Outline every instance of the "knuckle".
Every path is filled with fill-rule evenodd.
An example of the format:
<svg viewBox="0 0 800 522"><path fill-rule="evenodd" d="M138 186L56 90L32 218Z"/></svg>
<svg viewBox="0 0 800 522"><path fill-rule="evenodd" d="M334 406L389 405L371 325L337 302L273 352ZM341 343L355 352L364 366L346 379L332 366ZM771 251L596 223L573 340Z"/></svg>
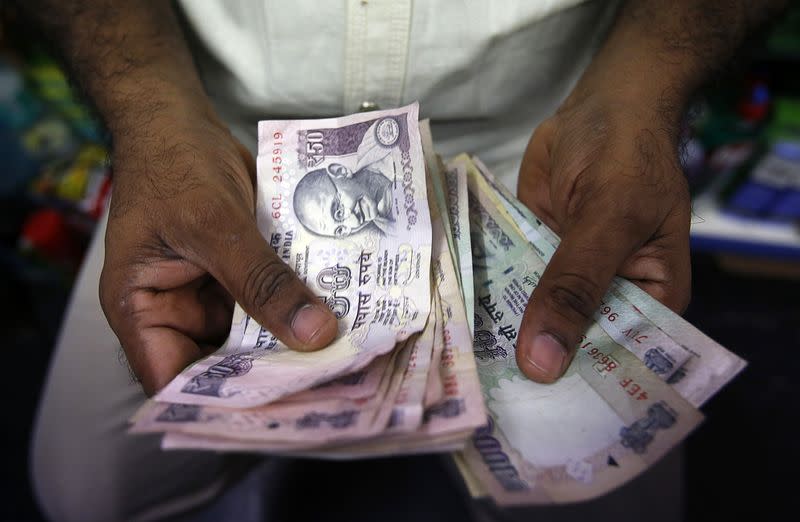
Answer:
<svg viewBox="0 0 800 522"><path fill-rule="evenodd" d="M228 222L229 208L220 200L216 198L205 198L196 204L186 205L182 205L180 209L179 219L184 226L191 231L204 232L217 230L222 225Z"/></svg>
<svg viewBox="0 0 800 522"><path fill-rule="evenodd" d="M147 291L129 286L117 272L105 266L101 272L98 288L98 295L102 311L112 329L118 337L127 337L153 319L154 314L147 295Z"/></svg>
<svg viewBox="0 0 800 522"><path fill-rule="evenodd" d="M244 290L246 300L258 310L265 306L278 303L282 297L286 295L293 281L293 275L285 264L276 258L262 260L252 265L247 273Z"/></svg>
<svg viewBox="0 0 800 522"><path fill-rule="evenodd" d="M597 305L598 297L602 291L596 283L585 276L575 273L566 273L559 276L550 286L545 296L545 303L547 307L571 321L577 320L582 321L589 320L592 316Z"/></svg>
<svg viewBox="0 0 800 522"><path fill-rule="evenodd" d="M644 236L644 238L652 234L658 225L659 217L653 210L653 208L642 205L643 206L628 206L619 210L613 221L615 228L619 229L620 233L636 236Z"/></svg>
<svg viewBox="0 0 800 522"><path fill-rule="evenodd" d="M237 247L236 240L241 236L236 231L251 225L236 206L232 204L221 193L220 197L199 197L182 205L178 212L175 223L171 223L163 229L163 235L168 243L179 249L187 249L204 258L209 255L209 245L215 245L214 250L223 250Z"/></svg>
<svg viewBox="0 0 800 522"><path fill-rule="evenodd" d="M112 274L112 271L106 264L101 271L98 292L99 299L102 310L112 327L116 324L118 317L124 314L126 306L126 301L122 296L124 293L120 285L115 283L117 278L116 274Z"/></svg>

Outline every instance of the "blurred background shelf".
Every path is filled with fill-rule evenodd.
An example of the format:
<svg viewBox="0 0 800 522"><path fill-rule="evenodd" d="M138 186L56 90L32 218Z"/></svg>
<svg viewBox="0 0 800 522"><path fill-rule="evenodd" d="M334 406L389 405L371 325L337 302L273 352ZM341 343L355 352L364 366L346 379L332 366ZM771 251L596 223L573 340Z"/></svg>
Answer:
<svg viewBox="0 0 800 522"><path fill-rule="evenodd" d="M791 223L778 223L726 213L718 201L711 195L704 195L693 199L693 221L691 229L691 245L694 252L749 256L787 261L800 261L800 227Z"/></svg>

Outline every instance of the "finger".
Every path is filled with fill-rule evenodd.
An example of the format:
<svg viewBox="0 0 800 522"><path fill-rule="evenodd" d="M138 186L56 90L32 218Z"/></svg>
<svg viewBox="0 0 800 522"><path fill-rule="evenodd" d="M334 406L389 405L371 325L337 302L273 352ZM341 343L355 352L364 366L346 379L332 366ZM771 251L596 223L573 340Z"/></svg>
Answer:
<svg viewBox="0 0 800 522"><path fill-rule="evenodd" d="M123 349L134 373L140 380L143 389L147 395L151 396L168 384L171 380L190 364L207 355L213 351L214 347L203 347L184 334L174 329L166 327L151 327L132 332L127 336L129 343L123 342Z"/></svg>
<svg viewBox="0 0 800 522"><path fill-rule="evenodd" d="M524 314L516 356L519 368L530 378L538 382L549 383L559 378L567 368L575 352L575 347L600 302L619 266L638 246L640 231L625 222L599 218L609 210L596 203L585 209L570 226L537 285Z"/></svg>
<svg viewBox="0 0 800 522"><path fill-rule="evenodd" d="M552 203L550 191L540 189L550 184L550 147L555 129L549 119L537 127L532 136L522 161L517 184L517 193L519 200L527 206L555 232L560 233L558 224L552 215Z"/></svg>
<svg viewBox="0 0 800 522"><path fill-rule="evenodd" d="M236 233L216 234L204 240L208 271L221 283L248 314L292 349L303 351L316 350L328 345L337 335L337 320L327 306L309 290L268 245L258 230L253 220L243 219L229 221Z"/></svg>
<svg viewBox="0 0 800 522"><path fill-rule="evenodd" d="M682 313L688 305L691 297L691 270L688 223L684 227L679 216L676 223L669 223L664 227L676 232L652 242L639 250L634 256L624 262L617 273L621 276L630 280L653 297L677 313Z"/></svg>
<svg viewBox="0 0 800 522"><path fill-rule="evenodd" d="M137 322L141 328L164 327L176 330L196 341L218 345L222 342L229 331L233 305L216 287L216 283L200 282L193 282L177 288L167 290L143 289L135 292L130 296L132 309L136 310Z"/></svg>

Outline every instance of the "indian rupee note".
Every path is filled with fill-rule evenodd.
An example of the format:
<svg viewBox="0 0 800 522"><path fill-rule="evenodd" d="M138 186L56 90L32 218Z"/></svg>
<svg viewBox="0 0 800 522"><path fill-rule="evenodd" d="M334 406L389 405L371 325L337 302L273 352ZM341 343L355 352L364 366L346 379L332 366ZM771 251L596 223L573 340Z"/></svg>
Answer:
<svg viewBox="0 0 800 522"><path fill-rule="evenodd" d="M244 409L223 408L212 406L150 402L150 410L136 415L136 422L130 430L135 433L165 431L249 441L259 441L265 448L271 446L277 449L314 447L335 440L352 440L370 437L382 431L388 422L390 410L402 379L403 371L408 360L413 337L397 350L375 395L367 399L332 399L317 401L312 403L278 402L254 408Z"/></svg>
<svg viewBox="0 0 800 522"><path fill-rule="evenodd" d="M443 209L447 208L446 196L445 191L446 189L442 175L443 166L439 157L435 152L429 122L429 120L424 120L420 122L420 132L423 152L426 165L428 192L431 197L436 201L438 207ZM452 235L448 233L445 238L452 258L457 259L458 253L455 247ZM446 231L451 229L449 214L444 211L441 217ZM459 276L459 285L461 285L461 281Z"/></svg>
<svg viewBox="0 0 800 522"><path fill-rule="evenodd" d="M342 376L314 387L283 398L282 402L311 402L319 400L336 398L361 399L374 395L379 385L391 358L391 352L375 359L367 366L353 373Z"/></svg>
<svg viewBox="0 0 800 522"><path fill-rule="evenodd" d="M339 319L339 336L328 348L311 353L293 352L263 328L252 326L250 336L238 329L219 351L187 368L156 396L157 401L242 408L258 406L358 370L424 327L430 308L430 224L424 162L419 133L417 103L406 107L323 120L259 121L258 172L256 212L259 229L280 258L326 303ZM234 316L241 324L242 312L237 311Z"/></svg>
<svg viewBox="0 0 800 522"><path fill-rule="evenodd" d="M444 174L447 191L447 206L451 229L457 255L458 268L470 331L474 332L474 298L471 244L468 210L467 177L467 162L470 158L466 155L460 155L446 163Z"/></svg>
<svg viewBox="0 0 800 522"><path fill-rule="evenodd" d="M437 371L436 367L431 369L431 355L433 350L436 315L432 310L426 327L413 343L407 367L390 415L388 424L384 433L403 433L412 432L419 428L422 422L426 384L430 371Z"/></svg>
<svg viewBox="0 0 800 522"><path fill-rule="evenodd" d="M612 290L603 297L600 307L594 314L595 320L609 335L644 361L648 367L664 379L669 379L691 357L690 353L651 323L619 300ZM541 237L528 220L526 221L518 208L522 204L512 205L503 204L509 196L505 193L498 192L499 184L493 186L486 175L474 168L470 173L474 182L494 204L498 211L512 223L520 234L527 238L531 245L544 262L548 264L556 248Z"/></svg>
<svg viewBox="0 0 800 522"><path fill-rule="evenodd" d="M429 367L423 401L423 405L427 408L439 402L444 395L444 387L441 372L441 359L444 348L443 318L441 314L441 308L438 302L438 295L434 295L432 312L435 316L435 321L433 342Z"/></svg>
<svg viewBox="0 0 800 522"><path fill-rule="evenodd" d="M257 441L240 440L175 432L167 432L162 440L161 448L165 450L185 450L189 449L210 451L276 454L296 457L315 458L329 460L350 460L360 458L369 458L385 456L410 455L429 453L445 453L463 450L468 433L408 442L397 440L391 442L383 441L366 441L355 443L323 446L317 449L305 449L290 445L265 444Z"/></svg>
<svg viewBox="0 0 800 522"><path fill-rule="evenodd" d="M442 324L442 337L444 341L439 367L444 393L437 402L426 407L422 424L415 432L395 435L388 430L373 440L357 447L324 449L320 451L342 453L349 456L373 456L397 453L442 451L461 439L468 437L476 427L484 422L486 414L472 349L472 341L461 292L458 285L454 260L444 238L446 232L437 202L431 201L431 215L433 231L433 283L435 290L434 308L441 310L436 321Z"/></svg>
<svg viewBox="0 0 800 522"><path fill-rule="evenodd" d="M432 274L438 305L441 310L444 343L440 364L444 395L438 403L426 411L426 418L421 428L421 432L433 435L449 431L479 426L485 415L485 410L475 364L475 359L472 353L472 336L467 319L463 298L456 274L456 265L444 238L447 234L443 217L447 212L432 201L431 206L432 225L433 229L434 259Z"/></svg>
<svg viewBox="0 0 800 522"><path fill-rule="evenodd" d="M487 424L477 430L464 451L464 458L472 472L500 505L565 502L585 500L608 492L641 473L683 439L702 420L702 415L631 353L612 339L596 324L590 327L573 361L563 377L554 384L540 384L527 379L520 371L515 362L516 339L525 307L546 266L528 242L495 206L485 191L481 191L470 178L470 210L471 226L481 240L473 243L476 303L475 355L489 415Z"/></svg>
<svg viewBox="0 0 800 522"><path fill-rule="evenodd" d="M643 317L649 320L678 343L693 356L670 378L670 384L691 403L697 407L701 406L747 366L746 361L727 350L715 341L631 282L622 278L616 278L615 282L617 286L618 295L622 297Z"/></svg>
<svg viewBox="0 0 800 522"><path fill-rule="evenodd" d="M695 407L699 407L745 367L746 362L717 343L631 282L616 276L595 317L598 322L609 335L637 355L652 370L666 380ZM560 241L557 235L504 187L476 157L473 161L484 181L492 187L494 195L543 260L548 262Z"/></svg>

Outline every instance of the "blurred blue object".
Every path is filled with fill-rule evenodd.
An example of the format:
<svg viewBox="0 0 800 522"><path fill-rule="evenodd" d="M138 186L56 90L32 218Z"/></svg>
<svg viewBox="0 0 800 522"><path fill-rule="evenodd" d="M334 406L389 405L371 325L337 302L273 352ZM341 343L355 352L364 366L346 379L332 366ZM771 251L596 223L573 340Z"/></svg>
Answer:
<svg viewBox="0 0 800 522"><path fill-rule="evenodd" d="M25 87L25 82L20 72L4 60L0 59L0 121L13 130L21 130L26 128L42 114L43 106Z"/></svg>
<svg viewBox="0 0 800 522"><path fill-rule="evenodd" d="M772 214L777 220L796 221L800 222L800 191L797 190L793 190L788 193L780 197L777 202L773 207Z"/></svg>
<svg viewBox="0 0 800 522"><path fill-rule="evenodd" d="M728 202L728 209L734 212L746 215L763 215L772 207L773 203L780 194L780 189L751 180L741 185Z"/></svg>
<svg viewBox="0 0 800 522"><path fill-rule="evenodd" d="M3 159L0 171L0 198L9 197L22 192L27 185L37 174L39 170L39 162L28 154L19 139L17 132L9 128L0 120L0 155Z"/></svg>
<svg viewBox="0 0 800 522"><path fill-rule="evenodd" d="M774 143L770 150L755 165L746 181L739 186L727 202L727 210L733 213L748 216L752 216L774 221L797 221L800 216L800 143L788 140L782 140Z"/></svg>

